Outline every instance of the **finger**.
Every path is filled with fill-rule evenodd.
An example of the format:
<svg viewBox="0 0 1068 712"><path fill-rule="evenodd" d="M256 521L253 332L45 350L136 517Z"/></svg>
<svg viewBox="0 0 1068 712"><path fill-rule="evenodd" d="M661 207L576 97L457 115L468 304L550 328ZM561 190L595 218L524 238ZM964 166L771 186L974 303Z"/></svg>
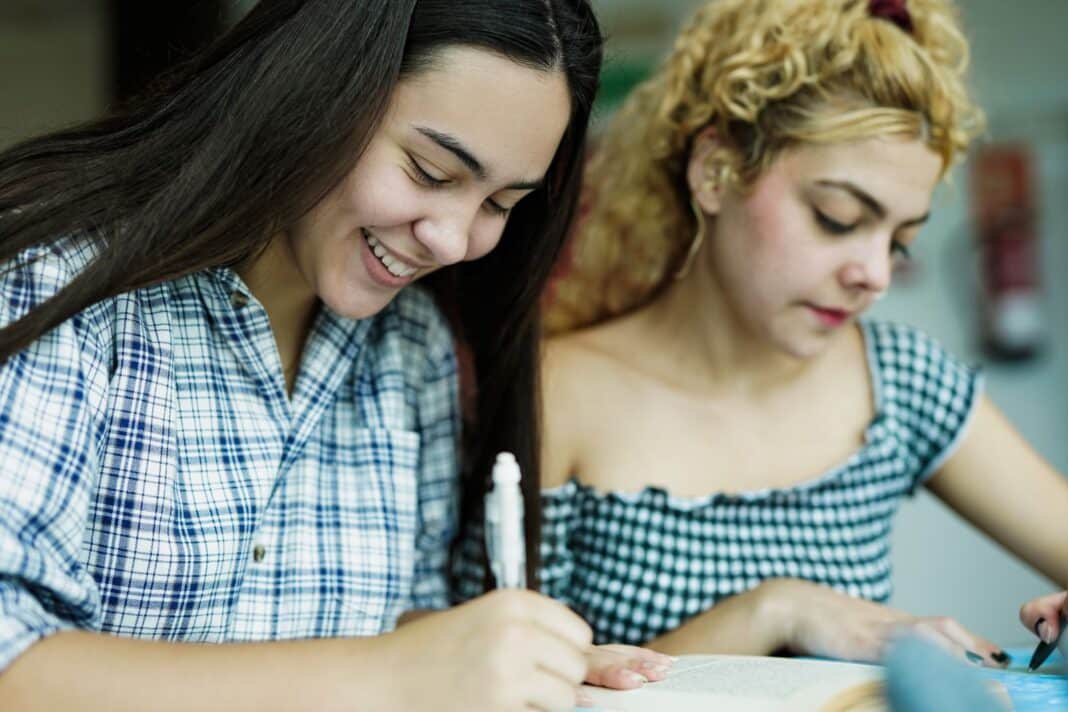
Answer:
<svg viewBox="0 0 1068 712"><path fill-rule="evenodd" d="M539 593L522 590L526 612L528 619L549 630L558 637L568 642L578 650L584 651L592 645L592 629L583 619L562 603Z"/></svg>
<svg viewBox="0 0 1068 712"><path fill-rule="evenodd" d="M541 670L523 681L525 699L527 708L541 712L570 712L575 706L577 694L577 687L566 682L556 675L546 670Z"/></svg>
<svg viewBox="0 0 1068 712"><path fill-rule="evenodd" d="M1007 660L1007 656L1001 651L1000 647L967 629L954 619L945 617L923 619L923 624L929 626L938 631L957 648L956 653L972 664L982 665L990 667L1003 667Z"/></svg>
<svg viewBox="0 0 1068 712"><path fill-rule="evenodd" d="M942 631L933 625L927 620L921 619L909 626L909 631L932 643L945 652L957 658L967 660L965 653L965 648L955 641L951 639Z"/></svg>
<svg viewBox="0 0 1068 712"><path fill-rule="evenodd" d="M535 626L529 639L528 647L530 659L537 667L555 676L573 688L582 683L588 676L589 664L586 656L567 641L560 638L553 631Z"/></svg>
<svg viewBox="0 0 1068 712"><path fill-rule="evenodd" d="M607 665L591 668L587 673L586 680L588 684L614 689L626 690L639 688L649 681L648 677L640 671L629 668L625 662L620 662Z"/></svg>
<svg viewBox="0 0 1068 712"><path fill-rule="evenodd" d="M1048 642L1047 638L1053 640L1059 627L1058 615L1060 610L1068 606L1068 594L1063 593L1053 594L1035 599L1023 605L1020 610L1019 617L1022 624L1044 641Z"/></svg>
<svg viewBox="0 0 1068 712"><path fill-rule="evenodd" d="M592 630L579 616L561 603L539 593L516 589L499 589L482 596L479 600L484 600L494 613L504 620L519 620L534 624L551 631L557 636L567 641L578 650L586 650L592 643Z"/></svg>
<svg viewBox="0 0 1068 712"><path fill-rule="evenodd" d="M641 685L648 681L657 681L665 678L674 658L651 650L625 645L603 645L592 647L587 654L589 665L586 681L591 684L618 689L632 689Z"/></svg>
<svg viewBox="0 0 1068 712"><path fill-rule="evenodd" d="M631 658L635 658L658 665L669 667L676 661L676 658L645 647L617 644L609 644L605 645L595 646L595 649L609 651Z"/></svg>
<svg viewBox="0 0 1068 712"><path fill-rule="evenodd" d="M965 656L970 658L969 653L975 653L982 657L982 665L990 667L1005 667L1008 662L1008 656L998 645L966 628L956 620L951 618L945 620L944 624L949 635L966 646Z"/></svg>

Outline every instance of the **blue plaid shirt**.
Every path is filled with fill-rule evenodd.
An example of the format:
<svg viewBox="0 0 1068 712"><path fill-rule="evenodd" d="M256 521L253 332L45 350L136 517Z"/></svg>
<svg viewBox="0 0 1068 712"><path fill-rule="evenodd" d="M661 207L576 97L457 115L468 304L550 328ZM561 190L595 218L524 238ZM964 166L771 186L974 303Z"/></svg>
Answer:
<svg viewBox="0 0 1068 712"><path fill-rule="evenodd" d="M450 332L427 293L408 287L382 312L369 320L346 320L323 307L310 335L291 399L288 394L267 314L233 270L215 269L111 298L77 314L0 367L0 670L41 637L62 629L78 628L143 638L215 642L372 635L389 630L404 610L447 606L446 557L455 526L459 418L455 357ZM8 323L59 290L91 257L90 247L70 240L23 254L0 275L0 324Z"/></svg>

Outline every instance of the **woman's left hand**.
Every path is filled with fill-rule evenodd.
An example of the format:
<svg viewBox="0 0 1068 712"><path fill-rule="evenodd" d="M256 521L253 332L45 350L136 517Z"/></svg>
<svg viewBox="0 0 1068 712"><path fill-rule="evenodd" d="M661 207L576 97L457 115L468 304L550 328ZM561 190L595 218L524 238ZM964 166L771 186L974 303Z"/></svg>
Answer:
<svg viewBox="0 0 1068 712"><path fill-rule="evenodd" d="M649 649L626 645L601 645L592 647L587 651L588 670L585 682L592 685L616 689L631 689L641 687L645 682L662 680L674 661L674 658Z"/></svg>

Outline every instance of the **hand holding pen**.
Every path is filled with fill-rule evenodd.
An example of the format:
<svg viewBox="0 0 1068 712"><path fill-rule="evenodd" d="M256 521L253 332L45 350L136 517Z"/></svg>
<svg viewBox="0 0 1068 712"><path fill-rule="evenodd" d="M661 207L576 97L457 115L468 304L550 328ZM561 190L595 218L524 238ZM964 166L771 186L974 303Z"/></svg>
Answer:
<svg viewBox="0 0 1068 712"><path fill-rule="evenodd" d="M1063 635L1068 617L1068 590L1035 599L1023 605L1020 611L1020 621L1041 639L1036 649L1028 666L1031 671L1038 669L1057 646Z"/></svg>

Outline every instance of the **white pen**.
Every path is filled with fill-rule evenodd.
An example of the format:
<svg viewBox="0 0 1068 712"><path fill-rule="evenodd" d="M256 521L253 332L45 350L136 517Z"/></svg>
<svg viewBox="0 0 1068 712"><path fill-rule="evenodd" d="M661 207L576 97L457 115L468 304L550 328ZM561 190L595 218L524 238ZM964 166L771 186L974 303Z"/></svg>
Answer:
<svg viewBox="0 0 1068 712"><path fill-rule="evenodd" d="M523 498L520 486L520 470L513 453L503 452L498 454L492 471L493 489L485 496L486 528L486 542L489 561L498 588L526 588L525 538L523 524L524 513Z"/></svg>

